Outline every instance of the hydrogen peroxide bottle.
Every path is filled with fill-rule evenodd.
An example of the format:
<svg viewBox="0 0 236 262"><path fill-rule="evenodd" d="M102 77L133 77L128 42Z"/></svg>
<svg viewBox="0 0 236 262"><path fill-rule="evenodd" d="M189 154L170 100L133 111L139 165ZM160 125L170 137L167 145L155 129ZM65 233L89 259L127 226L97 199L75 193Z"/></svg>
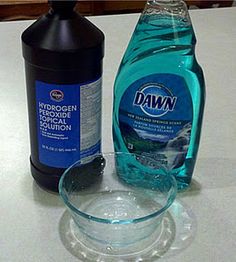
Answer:
<svg viewBox="0 0 236 262"><path fill-rule="evenodd" d="M131 152L149 158L146 162L139 158L131 158L118 164L128 171L130 165L138 165L145 170L148 166L158 170L164 162L172 161L167 166L176 177L179 189L186 188L191 181L198 150L203 115L205 91L203 73L195 58L195 48L196 40L186 5L182 0L159 0L157 1L148 1L136 27L121 63L116 79L114 89L113 126L113 137L115 151Z"/></svg>
<svg viewBox="0 0 236 262"><path fill-rule="evenodd" d="M32 175L41 186L57 192L59 179L66 168L76 161L84 157L93 155L100 152L101 142L101 93L102 71L102 61L104 54L104 34L92 23L74 11L75 6L77 1L50 1L51 8L48 14L44 15L29 27L22 35L23 55L25 59L25 65L28 103L31 149L30 163Z"/></svg>

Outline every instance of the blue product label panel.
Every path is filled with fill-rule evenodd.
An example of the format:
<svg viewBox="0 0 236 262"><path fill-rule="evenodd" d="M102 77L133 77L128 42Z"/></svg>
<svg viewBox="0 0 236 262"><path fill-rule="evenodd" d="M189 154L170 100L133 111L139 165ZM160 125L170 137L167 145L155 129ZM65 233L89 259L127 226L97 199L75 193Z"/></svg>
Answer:
<svg viewBox="0 0 236 262"><path fill-rule="evenodd" d="M97 81L85 84L59 85L45 83L40 81L36 81L36 96L37 118L38 145L39 161L48 166L59 168L66 168L81 158L95 154L100 151L101 143L101 79L98 79Z"/></svg>
<svg viewBox="0 0 236 262"><path fill-rule="evenodd" d="M119 111L119 121L121 133L124 142L128 150L143 155L158 159L161 157L168 160L168 155L172 157L171 167L174 168L180 167L184 162L189 146L192 126L193 110L192 102L190 93L184 79L178 75L168 74L153 74L140 79L130 85L124 93L121 99Z"/></svg>

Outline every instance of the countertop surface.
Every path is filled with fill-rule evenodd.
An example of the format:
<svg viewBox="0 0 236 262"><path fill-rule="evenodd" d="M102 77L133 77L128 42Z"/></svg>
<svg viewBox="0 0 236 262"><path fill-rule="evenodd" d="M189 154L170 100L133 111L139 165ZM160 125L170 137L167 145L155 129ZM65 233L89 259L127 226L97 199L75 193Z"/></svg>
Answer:
<svg viewBox="0 0 236 262"><path fill-rule="evenodd" d="M231 262L236 261L236 151L236 108L235 104L236 90L236 7L231 8L196 10L190 12L198 42L196 50L198 60L204 70L207 96L201 142L198 158L191 187L185 192L178 194L177 198L170 211L173 219L172 241L167 249L162 252L156 260L172 262L194 261ZM23 59L21 52L20 36L24 29L30 25L32 21L0 22L0 29L0 135L1 139L0 150L0 261L19 262L38 262L90 261L81 250L75 250L73 240L69 237L68 226L68 215L62 202L58 195L43 190L34 182L30 174L29 163L29 139L26 94ZM112 96L114 79L122 56L138 18L139 14L125 15L93 17L88 18L99 27L106 35L106 53L104 61L103 100L103 151L112 151L111 121L112 113ZM133 261L149 261L149 259L144 260L138 259Z"/></svg>

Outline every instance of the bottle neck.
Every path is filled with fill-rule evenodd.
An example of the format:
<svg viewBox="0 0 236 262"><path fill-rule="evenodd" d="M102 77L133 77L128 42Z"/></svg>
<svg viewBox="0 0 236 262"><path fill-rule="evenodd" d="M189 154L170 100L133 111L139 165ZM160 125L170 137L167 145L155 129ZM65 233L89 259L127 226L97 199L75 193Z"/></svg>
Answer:
<svg viewBox="0 0 236 262"><path fill-rule="evenodd" d="M165 6L174 8L178 7L183 9L187 9L187 6L183 0L148 0L147 3L147 5L154 6L152 7L159 6Z"/></svg>
<svg viewBox="0 0 236 262"><path fill-rule="evenodd" d="M189 16L188 9L186 3L182 0L148 0L144 10L143 13L145 15L155 14L159 15L163 15L173 17L177 17L182 20L187 24L191 24L191 21Z"/></svg>
<svg viewBox="0 0 236 262"><path fill-rule="evenodd" d="M74 13L74 8L77 2L77 0L63 1L61 1L49 0L49 5L50 3L51 8L49 12L51 15L68 16L72 16L70 15Z"/></svg>
<svg viewBox="0 0 236 262"><path fill-rule="evenodd" d="M174 5L180 2L183 2L183 0L148 0L147 2L151 4L167 4Z"/></svg>

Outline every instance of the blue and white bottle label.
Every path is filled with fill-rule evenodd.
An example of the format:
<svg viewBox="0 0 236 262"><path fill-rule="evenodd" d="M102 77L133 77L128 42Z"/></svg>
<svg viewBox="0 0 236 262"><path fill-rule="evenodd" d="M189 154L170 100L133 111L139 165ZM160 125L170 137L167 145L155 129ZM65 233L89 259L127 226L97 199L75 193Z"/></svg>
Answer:
<svg viewBox="0 0 236 262"><path fill-rule="evenodd" d="M36 81L36 97L37 119L38 146L39 160L42 164L57 168L66 168L81 158L98 153L101 149L101 78L96 81L83 84L69 84L71 85L50 84L39 81Z"/></svg>
<svg viewBox="0 0 236 262"><path fill-rule="evenodd" d="M168 154L176 155L171 167L176 168L180 167L184 162L190 142L193 114L193 107L190 93L184 79L178 75L170 74L153 74L140 79L129 86L121 98L119 110L119 123L122 137L127 149L131 152L135 152L141 155L149 156L154 159L161 155L166 159Z"/></svg>

